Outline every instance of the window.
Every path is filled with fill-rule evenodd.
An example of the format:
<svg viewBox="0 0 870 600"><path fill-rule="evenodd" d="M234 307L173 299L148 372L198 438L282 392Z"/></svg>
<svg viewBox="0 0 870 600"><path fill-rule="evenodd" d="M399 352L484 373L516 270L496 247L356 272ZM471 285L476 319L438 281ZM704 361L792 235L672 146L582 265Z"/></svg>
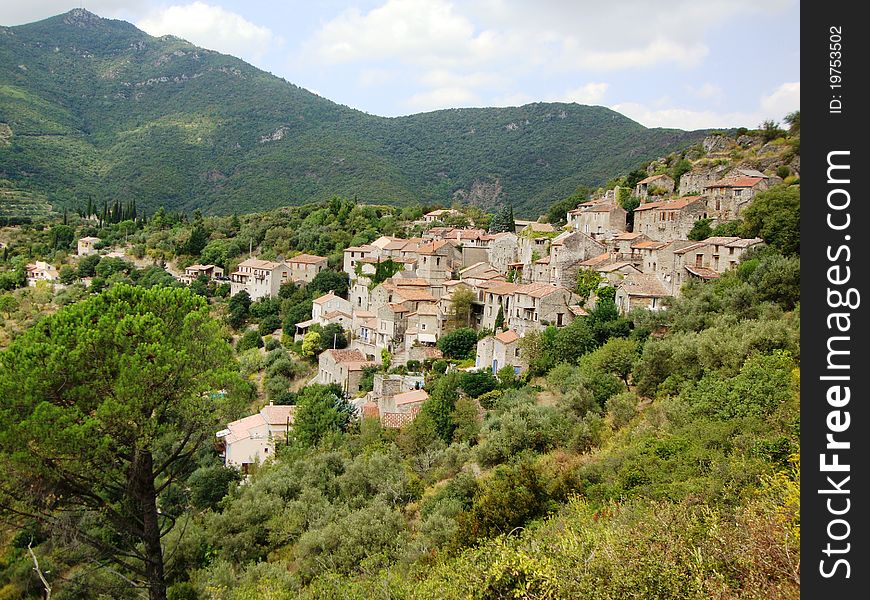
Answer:
<svg viewBox="0 0 870 600"><path fill-rule="evenodd" d="M558 326L562 326L563 322L563 313L557 313L556 325Z"/></svg>
<svg viewBox="0 0 870 600"><path fill-rule="evenodd" d="M520 350L521 349L517 348L515 350L515 357L519 357L520 355Z"/></svg>
<svg viewBox="0 0 870 600"><path fill-rule="evenodd" d="M421 325L420 326L422 331L425 331L427 329L427 325L425 323L421 323Z"/></svg>

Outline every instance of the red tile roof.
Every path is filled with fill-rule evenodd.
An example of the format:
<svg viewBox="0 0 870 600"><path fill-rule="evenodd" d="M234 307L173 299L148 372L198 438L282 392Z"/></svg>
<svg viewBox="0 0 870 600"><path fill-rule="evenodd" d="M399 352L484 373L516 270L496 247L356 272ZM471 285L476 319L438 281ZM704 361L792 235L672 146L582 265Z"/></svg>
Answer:
<svg viewBox="0 0 870 600"><path fill-rule="evenodd" d="M509 330L496 335L495 334L495 338L504 344L509 344L519 339L520 337L514 330Z"/></svg>
<svg viewBox="0 0 870 600"><path fill-rule="evenodd" d="M665 174L659 174L651 176L639 181L638 184L647 184L662 179L665 177L671 178Z"/></svg>
<svg viewBox="0 0 870 600"><path fill-rule="evenodd" d="M319 262L327 261L326 257L308 254L301 254L286 260L287 263L314 264L321 263Z"/></svg>

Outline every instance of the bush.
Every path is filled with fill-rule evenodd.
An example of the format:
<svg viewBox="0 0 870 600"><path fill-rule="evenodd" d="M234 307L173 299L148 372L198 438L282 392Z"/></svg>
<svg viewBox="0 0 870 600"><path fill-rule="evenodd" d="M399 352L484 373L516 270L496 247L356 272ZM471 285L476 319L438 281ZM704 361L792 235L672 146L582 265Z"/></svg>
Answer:
<svg viewBox="0 0 870 600"><path fill-rule="evenodd" d="M472 328L459 328L443 336L438 340L437 345L446 358L463 359L470 356L476 346L477 340L477 334Z"/></svg>
<svg viewBox="0 0 870 600"><path fill-rule="evenodd" d="M488 370L472 371L461 374L460 384L465 393L474 398L498 388L498 380L490 374Z"/></svg>
<svg viewBox="0 0 870 600"><path fill-rule="evenodd" d="M260 335L267 335L272 333L281 328L282 324L280 318L276 315L270 314L263 317L260 322L258 329Z"/></svg>
<svg viewBox="0 0 870 600"><path fill-rule="evenodd" d="M264 344L263 340L258 331L252 329L246 331L239 339L236 345L237 352L241 354L247 350L254 348L262 348Z"/></svg>

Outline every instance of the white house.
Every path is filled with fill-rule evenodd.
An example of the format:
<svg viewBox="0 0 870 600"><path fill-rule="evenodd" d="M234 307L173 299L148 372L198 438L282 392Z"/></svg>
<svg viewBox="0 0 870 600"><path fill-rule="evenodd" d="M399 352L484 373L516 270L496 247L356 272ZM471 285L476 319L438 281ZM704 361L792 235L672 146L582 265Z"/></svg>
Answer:
<svg viewBox="0 0 870 600"><path fill-rule="evenodd" d="M77 245L77 254L80 256L88 255L97 253L96 245L102 240L97 237L88 236L79 239Z"/></svg>
<svg viewBox="0 0 870 600"><path fill-rule="evenodd" d="M217 432L216 437L223 441L225 466L239 467L246 474L250 465L263 462L275 454L275 439L285 439L293 419L296 407L292 405L277 405L269 404L258 413L230 423L225 430Z"/></svg>
<svg viewBox="0 0 870 600"><path fill-rule="evenodd" d="M236 271L231 274L231 296L243 290L249 294L252 300L256 300L266 297L276 297L282 284L289 281L291 272L289 266L282 262L275 262L249 258L239 264Z"/></svg>

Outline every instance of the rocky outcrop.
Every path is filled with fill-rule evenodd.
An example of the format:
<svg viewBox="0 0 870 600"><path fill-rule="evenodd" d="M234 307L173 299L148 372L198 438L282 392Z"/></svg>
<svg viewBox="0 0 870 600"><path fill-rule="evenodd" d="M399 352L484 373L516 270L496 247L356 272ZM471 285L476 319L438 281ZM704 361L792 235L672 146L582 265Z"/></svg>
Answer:
<svg viewBox="0 0 870 600"><path fill-rule="evenodd" d="M702 143L705 153L709 154L714 153L725 152L732 148L735 144L734 140L723 135L714 135L705 137Z"/></svg>
<svg viewBox="0 0 870 600"><path fill-rule="evenodd" d="M464 189L456 190L453 194L453 200L457 202L474 205L487 209L496 206L503 198L503 190L500 179L496 178L493 180L475 180L468 190Z"/></svg>
<svg viewBox="0 0 870 600"><path fill-rule="evenodd" d="M10 146L13 134L12 130L8 124L4 123L0 123L0 146Z"/></svg>
<svg viewBox="0 0 870 600"><path fill-rule="evenodd" d="M259 142L261 144L284 139L289 130L286 126L282 126L277 128L274 132L260 137Z"/></svg>

